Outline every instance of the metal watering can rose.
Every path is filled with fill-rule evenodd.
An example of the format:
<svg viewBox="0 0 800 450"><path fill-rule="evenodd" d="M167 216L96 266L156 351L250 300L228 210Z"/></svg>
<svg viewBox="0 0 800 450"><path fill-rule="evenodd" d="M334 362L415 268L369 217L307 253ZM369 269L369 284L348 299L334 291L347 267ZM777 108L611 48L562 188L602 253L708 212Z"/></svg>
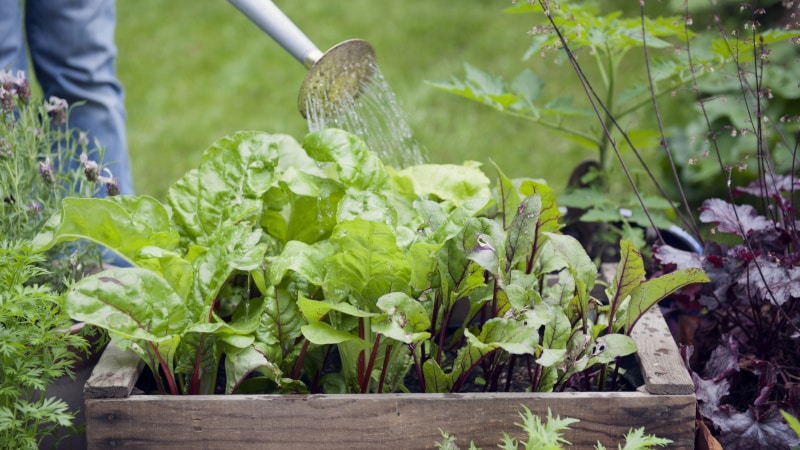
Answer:
<svg viewBox="0 0 800 450"><path fill-rule="evenodd" d="M298 108L304 118L308 117L308 106L310 101L321 101L327 104L335 104L341 100L350 101L358 96L370 82L377 69L374 49L368 42L360 39L352 39L341 42L324 53L270 0L228 0L303 65L308 71L299 91L298 100Z"/></svg>

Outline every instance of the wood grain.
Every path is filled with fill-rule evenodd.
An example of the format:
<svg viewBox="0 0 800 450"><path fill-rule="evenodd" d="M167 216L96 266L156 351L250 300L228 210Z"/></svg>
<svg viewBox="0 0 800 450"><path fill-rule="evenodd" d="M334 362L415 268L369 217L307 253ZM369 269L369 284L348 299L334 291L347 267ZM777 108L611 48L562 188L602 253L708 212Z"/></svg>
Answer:
<svg viewBox="0 0 800 450"><path fill-rule="evenodd" d="M284 396L278 395L236 396L196 396L180 397L135 395L127 399L86 400L89 449L119 448L142 449L258 448L263 449L375 449L431 449L436 441L441 440L440 429L458 437L458 445L466 449L471 439L482 448L494 448L504 431L521 439L518 426L520 405L525 404L536 414L546 417L549 407L555 416L581 418L565 436L577 449L590 448L598 441L613 449L631 427L646 427L647 432L675 440L674 449L693 449L695 401L694 395L670 396L654 396L637 392L623 393L559 393L537 394L515 393L459 394L396 394Z"/></svg>
<svg viewBox="0 0 800 450"><path fill-rule="evenodd" d="M659 309L656 307L644 315L634 327L631 336L636 341L638 349L637 356L644 376L645 388L649 393L659 395L681 395L694 393L694 386L691 378L683 362L678 348Z"/></svg>
<svg viewBox="0 0 800 450"><path fill-rule="evenodd" d="M144 365L144 361L134 352L121 350L115 342L111 341L107 346L84 387L84 399L95 398L124 398L130 395Z"/></svg>

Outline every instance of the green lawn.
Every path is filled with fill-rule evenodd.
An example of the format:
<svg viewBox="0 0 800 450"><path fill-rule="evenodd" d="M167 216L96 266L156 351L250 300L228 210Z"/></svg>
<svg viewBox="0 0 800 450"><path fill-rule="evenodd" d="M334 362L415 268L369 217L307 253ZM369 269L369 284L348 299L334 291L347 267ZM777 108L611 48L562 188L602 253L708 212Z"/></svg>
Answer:
<svg viewBox="0 0 800 450"><path fill-rule="evenodd" d="M511 0L461 0L457 2L426 0L381 1L363 0L302 2L285 0L276 2L323 51L348 38L364 38L374 45L382 72L395 92L417 139L427 149L431 163L458 163L465 160L494 161L510 176L544 178L560 191L575 163L595 155L534 124L501 115L491 109L434 89L425 81L444 81L463 72L464 61L511 79L526 66L547 78L546 88L558 95L570 92L581 98L576 76L567 66L556 66L549 57L523 62L522 57L530 42L531 16L502 13ZM137 192L163 198L169 185L197 163L203 150L216 139L234 131L255 129L302 138L308 129L297 109L295 100L306 70L225 0L202 0L190 3L156 0L118 1L119 74L127 90L128 134Z"/></svg>

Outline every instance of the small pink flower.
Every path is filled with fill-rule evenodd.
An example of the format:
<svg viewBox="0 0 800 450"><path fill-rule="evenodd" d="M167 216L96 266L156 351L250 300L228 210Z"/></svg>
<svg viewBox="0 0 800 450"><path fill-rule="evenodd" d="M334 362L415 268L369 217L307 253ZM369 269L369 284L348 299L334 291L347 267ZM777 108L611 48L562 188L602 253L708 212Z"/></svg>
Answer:
<svg viewBox="0 0 800 450"><path fill-rule="evenodd" d="M113 174L107 167L102 170L108 174L108 177L102 175L97 177L97 181L105 185L107 192L107 196L111 197L119 195L120 190L118 178L113 176Z"/></svg>
<svg viewBox="0 0 800 450"><path fill-rule="evenodd" d="M53 166L49 156L43 161L39 161L39 169L42 179L45 184L50 185L54 182L55 176Z"/></svg>
<svg viewBox="0 0 800 450"><path fill-rule="evenodd" d="M68 103L63 99L55 96L51 96L48 101L46 105L46 109L49 117L58 125L63 125L66 121L66 115L68 107Z"/></svg>
<svg viewBox="0 0 800 450"><path fill-rule="evenodd" d="M83 170L87 180L91 182L97 182L100 175L100 171L97 162L88 159L88 157L84 152L80 156L80 160L83 166Z"/></svg>

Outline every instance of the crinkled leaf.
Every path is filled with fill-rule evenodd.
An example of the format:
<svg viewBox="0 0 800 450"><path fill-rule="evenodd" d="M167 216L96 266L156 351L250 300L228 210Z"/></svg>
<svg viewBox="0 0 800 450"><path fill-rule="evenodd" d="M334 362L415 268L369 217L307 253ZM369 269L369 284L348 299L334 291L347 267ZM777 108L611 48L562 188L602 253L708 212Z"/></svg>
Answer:
<svg viewBox="0 0 800 450"><path fill-rule="evenodd" d="M766 258L760 257L748 263L748 269L742 272L736 281L739 286L747 286L748 292L757 293L759 298L781 307L792 298L800 298L800 266L788 268L778 262Z"/></svg>
<svg viewBox="0 0 800 450"><path fill-rule="evenodd" d="M748 204L738 205L733 205L723 200L715 198L711 198L704 201L700 209L701 213L699 217L702 222L707 223L717 223L717 231L725 233L732 233L744 237L754 232L766 229L773 226L773 223L765 217L758 215L754 207Z"/></svg>
<svg viewBox="0 0 800 450"><path fill-rule="evenodd" d="M325 129L308 134L303 141L302 145L308 155L323 165L323 171L326 166L335 174L336 178L346 186L364 190L379 190L387 184L389 177L383 164L375 153L369 150L364 142L356 136L340 129Z"/></svg>
<svg viewBox="0 0 800 450"><path fill-rule="evenodd" d="M340 223L336 226L330 240L335 252L329 260L326 281L330 295L335 299L354 299L360 305L373 305L378 298L389 292L408 292L411 270L403 253L396 243L393 231L385 224L357 219Z"/></svg>
<svg viewBox="0 0 800 450"><path fill-rule="evenodd" d="M666 245L661 245L656 247L654 254L660 264L667 266L672 265L679 269L686 268L692 268L703 269L703 260L702 256L694 252L690 252L682 250Z"/></svg>
<svg viewBox="0 0 800 450"><path fill-rule="evenodd" d="M337 222L342 222L350 220L360 219L368 221L384 223L393 227L397 226L397 213L394 207L383 194L378 192L355 190L351 189L339 200L336 211L336 216Z"/></svg>
<svg viewBox="0 0 800 450"><path fill-rule="evenodd" d="M473 214L486 206L490 199L490 179L480 170L479 163L467 161L462 166L443 164L429 164L412 166L398 172L397 176L410 182L417 197L441 201L450 201L454 206L469 208L468 213Z"/></svg>
<svg viewBox="0 0 800 450"><path fill-rule="evenodd" d="M333 253L333 248L326 242L321 242L310 245L299 241L288 241L278 256L266 258L269 264L269 282L274 285L279 284L289 272L295 272L304 278L310 283L318 286L323 284L326 268L325 262Z"/></svg>
<svg viewBox="0 0 800 450"><path fill-rule="evenodd" d="M304 154L299 144L290 136L251 131L245 131L226 136L213 143L204 153L199 167L189 172L170 187L167 198L173 213L173 220L188 240L205 245L210 243L209 239L223 222L244 220L261 212L262 205L261 196L278 183L277 165L281 154Z"/></svg>
<svg viewBox="0 0 800 450"><path fill-rule="evenodd" d="M209 235L210 247L193 262L196 274L194 295L188 307L195 308L209 307L226 281L236 270L248 272L261 266L266 249L266 245L260 242L263 232L259 229L253 229L246 224L220 226L214 233Z"/></svg>
<svg viewBox="0 0 800 450"><path fill-rule="evenodd" d="M714 424L721 428L720 442L726 450L733 450L759 448L786 448L800 444L800 439L784 421L778 409L774 405L767 411L756 414L752 408L744 412L740 412L728 405L724 405L713 416Z"/></svg>

